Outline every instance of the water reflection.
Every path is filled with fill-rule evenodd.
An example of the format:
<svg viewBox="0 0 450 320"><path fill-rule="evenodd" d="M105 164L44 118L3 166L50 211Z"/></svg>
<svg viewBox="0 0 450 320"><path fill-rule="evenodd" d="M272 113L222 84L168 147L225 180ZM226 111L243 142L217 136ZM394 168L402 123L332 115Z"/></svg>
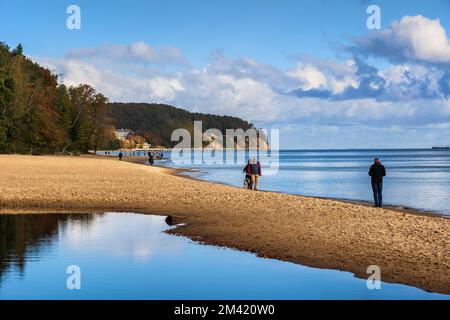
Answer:
<svg viewBox="0 0 450 320"><path fill-rule="evenodd" d="M79 225L88 227L94 216L82 214L78 215L49 214L47 215L0 215L0 284L4 274L9 269L14 268L18 274L24 275L26 260L36 260L42 255L41 251L46 249L54 243L59 231L63 231L68 222L75 222Z"/></svg>
<svg viewBox="0 0 450 320"><path fill-rule="evenodd" d="M252 254L197 244L184 238L168 235L162 232L170 228L163 217L124 213L107 213L87 215L0 215L0 299L416 299L450 298L450 297L425 292L419 289L401 285L383 283L382 290L368 290L364 280L354 278L352 274L331 270L321 270L270 259L261 259ZM69 265L78 265L82 272L82 290L73 291L66 289L66 270Z"/></svg>

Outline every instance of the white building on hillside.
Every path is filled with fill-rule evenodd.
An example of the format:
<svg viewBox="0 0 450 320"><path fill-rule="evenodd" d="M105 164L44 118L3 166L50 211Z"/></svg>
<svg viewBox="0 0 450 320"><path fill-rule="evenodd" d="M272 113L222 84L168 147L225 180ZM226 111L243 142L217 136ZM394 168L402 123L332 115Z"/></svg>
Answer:
<svg viewBox="0 0 450 320"><path fill-rule="evenodd" d="M117 129L115 132L116 138L122 141L126 140L127 136L132 133L132 131L128 129L123 129Z"/></svg>

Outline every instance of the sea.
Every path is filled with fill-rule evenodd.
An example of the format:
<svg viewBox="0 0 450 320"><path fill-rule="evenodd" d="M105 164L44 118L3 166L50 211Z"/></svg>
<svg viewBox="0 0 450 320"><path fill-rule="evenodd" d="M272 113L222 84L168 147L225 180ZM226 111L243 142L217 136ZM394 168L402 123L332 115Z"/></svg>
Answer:
<svg viewBox="0 0 450 320"><path fill-rule="evenodd" d="M174 153L165 155L170 159L163 162L164 166L188 170L183 173L195 178L239 187L243 187L244 176L242 169L250 157L257 156L262 164L262 176L259 182L259 190L280 192L299 195L339 199L368 203L374 201L368 171L375 158L380 158L388 173L383 186L384 204L405 209L410 209L450 216L450 150L414 149L375 149L373 150L282 150L269 153L252 154L242 151L214 151L216 155L209 152L192 152L191 158Z"/></svg>

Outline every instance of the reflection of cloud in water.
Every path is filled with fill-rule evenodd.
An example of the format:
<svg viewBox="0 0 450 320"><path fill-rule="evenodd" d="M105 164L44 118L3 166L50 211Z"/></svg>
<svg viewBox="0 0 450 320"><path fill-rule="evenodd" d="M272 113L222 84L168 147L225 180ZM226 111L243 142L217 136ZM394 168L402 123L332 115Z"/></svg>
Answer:
<svg viewBox="0 0 450 320"><path fill-rule="evenodd" d="M88 227L89 231L87 233L86 226L74 221L68 221L65 227L65 236L68 246L75 250L86 252L86 247L93 251L101 252L117 256L130 256L136 260L142 262L147 262L151 255L177 253L181 250L179 241L170 241L162 232L168 228L164 217L147 215L146 219L142 219L142 215L127 213L109 213L102 215L94 215L94 219ZM110 218L114 215L114 219Z"/></svg>

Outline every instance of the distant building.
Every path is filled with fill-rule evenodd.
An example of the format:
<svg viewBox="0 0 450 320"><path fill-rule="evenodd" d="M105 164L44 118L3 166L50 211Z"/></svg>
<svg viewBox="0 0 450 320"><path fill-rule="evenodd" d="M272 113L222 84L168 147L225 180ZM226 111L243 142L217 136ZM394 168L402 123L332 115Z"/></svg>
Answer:
<svg viewBox="0 0 450 320"><path fill-rule="evenodd" d="M133 133L132 131L128 129L123 129L123 128L121 129L117 129L115 132L116 138L122 141L126 140L128 135Z"/></svg>

